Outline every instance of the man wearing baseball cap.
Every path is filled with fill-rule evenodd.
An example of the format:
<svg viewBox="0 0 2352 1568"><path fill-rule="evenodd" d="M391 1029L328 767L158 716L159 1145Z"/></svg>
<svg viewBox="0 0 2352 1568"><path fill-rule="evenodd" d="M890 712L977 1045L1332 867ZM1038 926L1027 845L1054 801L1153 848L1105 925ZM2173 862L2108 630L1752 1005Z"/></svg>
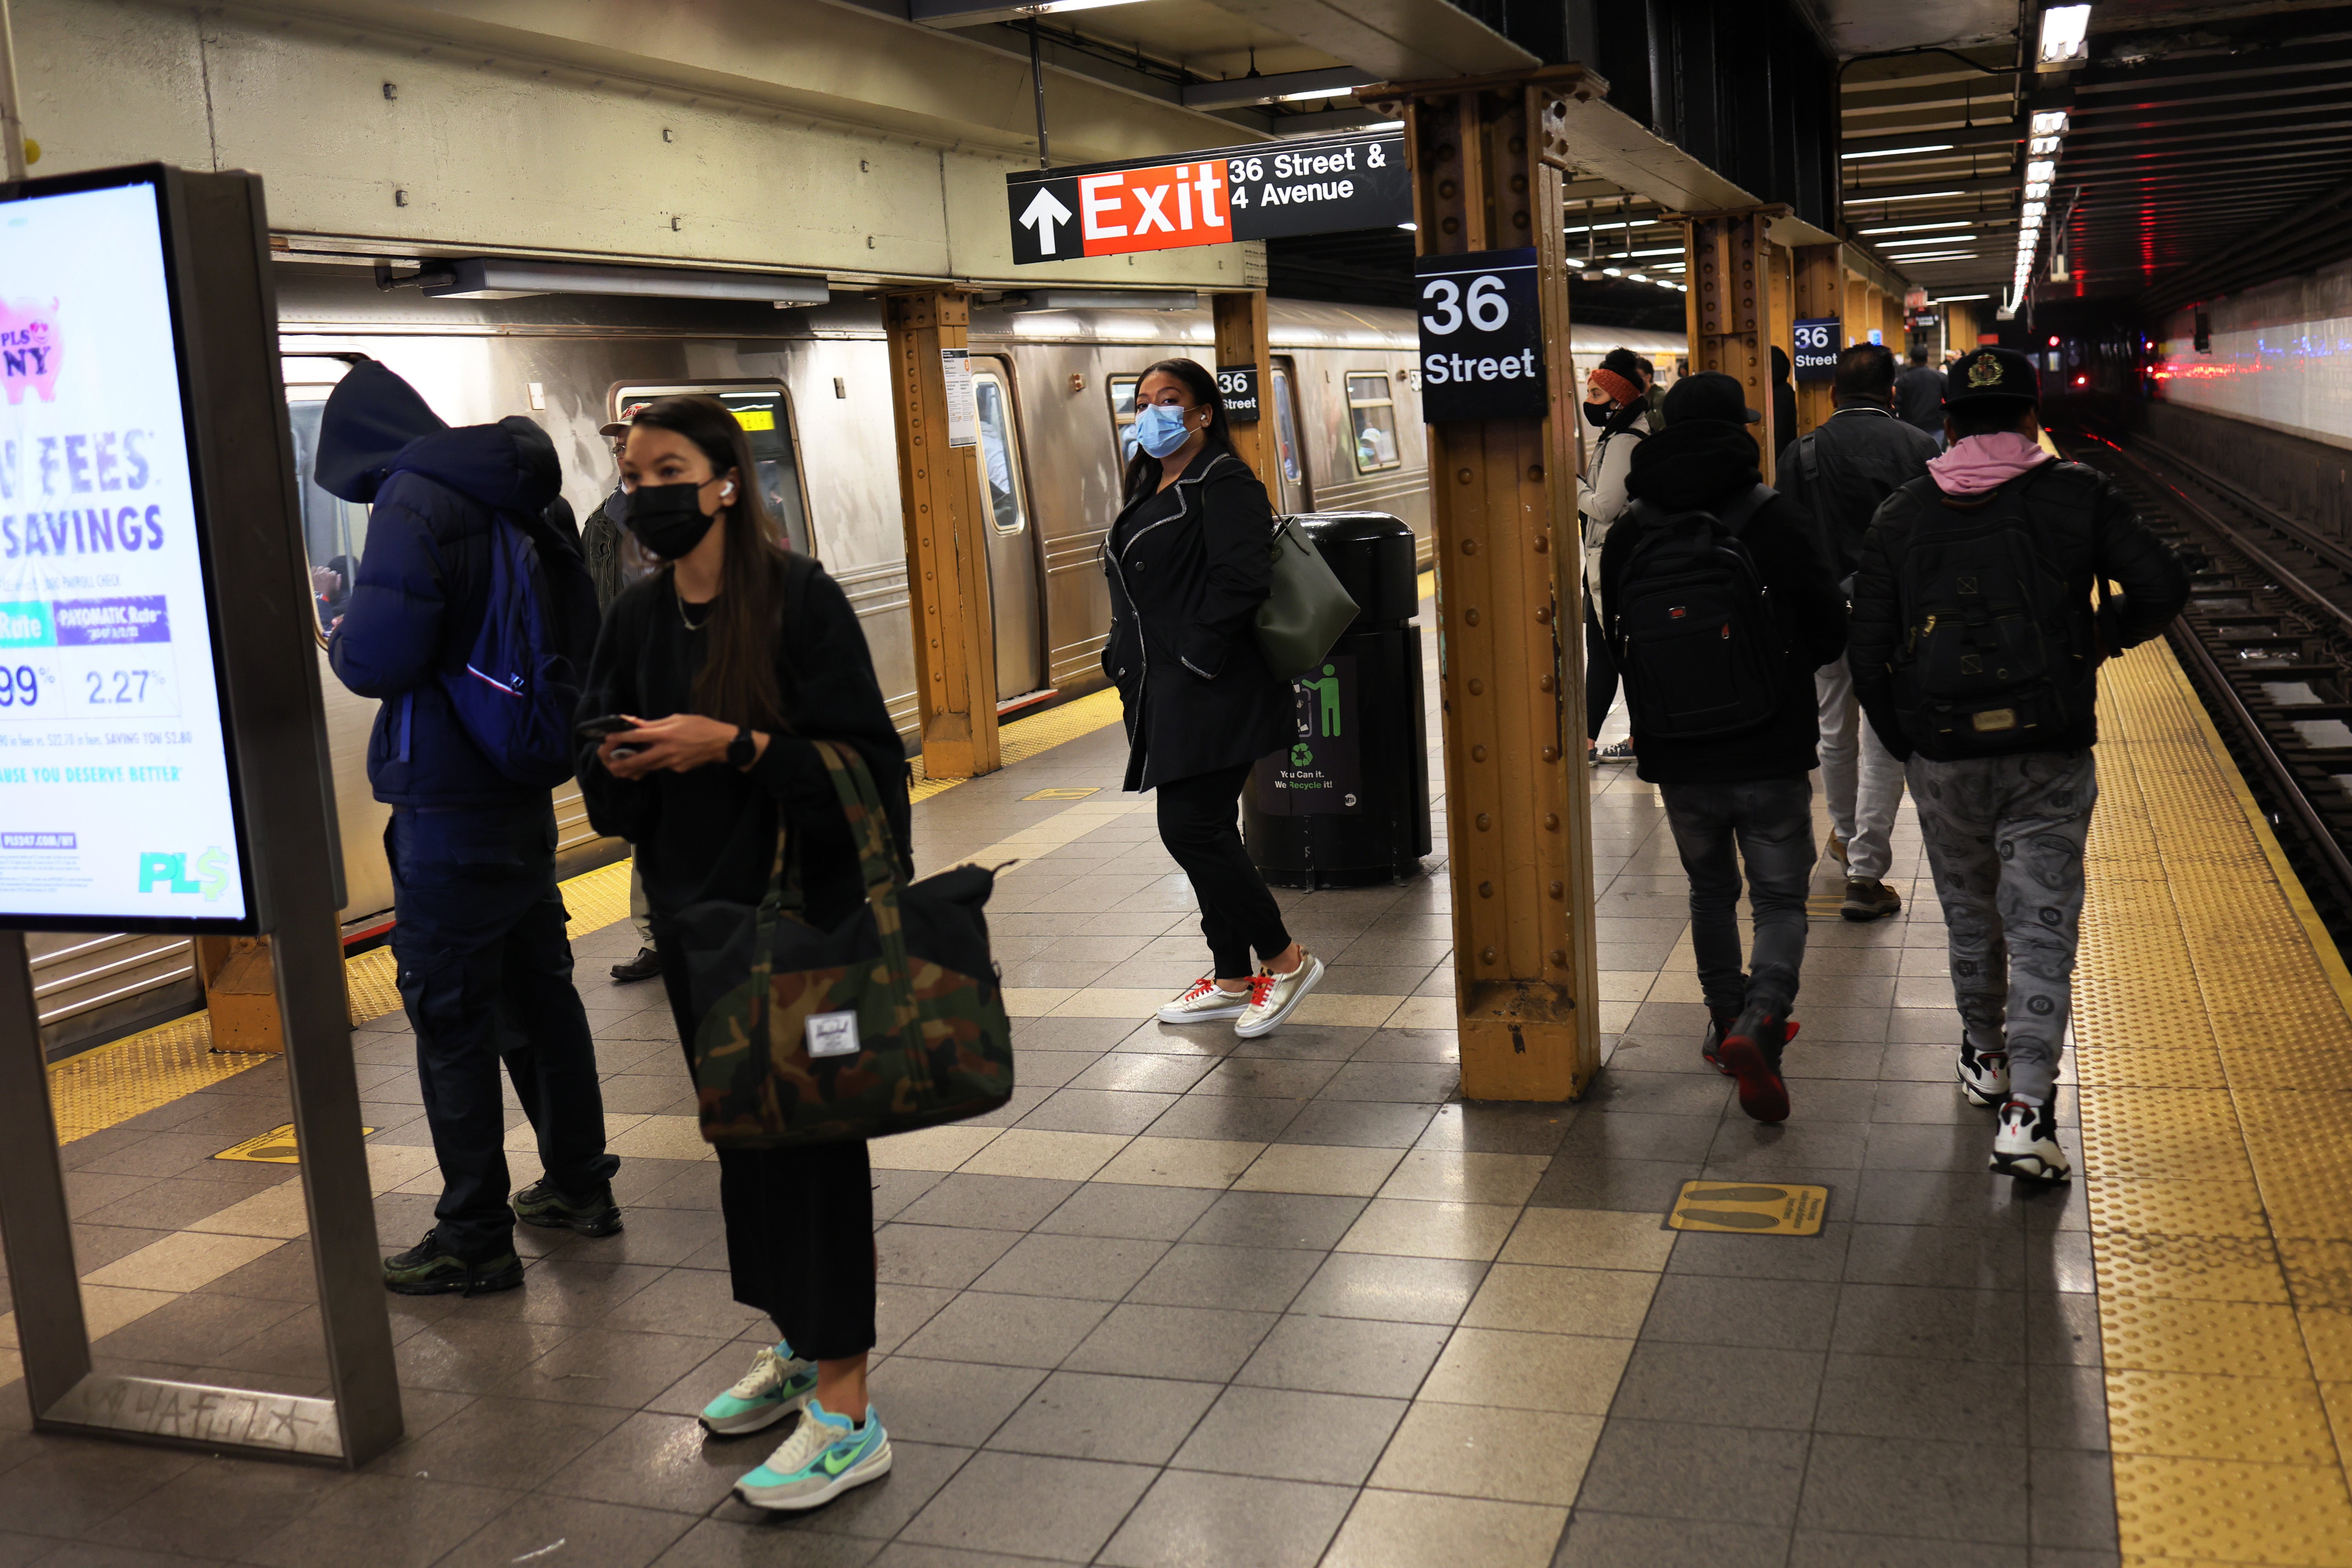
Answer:
<svg viewBox="0 0 2352 1568"><path fill-rule="evenodd" d="M2067 1025L2084 877L2084 847L2096 793L2095 668L2104 658L2157 636L2188 600L2188 575L2174 553L2138 521L2123 492L2095 468L2058 459L2040 444L2038 375L2030 359L2011 350L1979 347L1953 363L1945 402L1947 451L1881 504L1865 540L1853 593L1849 660L1864 711L1889 752L1904 760L1948 932L1949 969L1964 1029L1957 1068L1960 1094L1974 1105L2000 1108L1990 1169L2031 1181L2065 1181L2072 1170L2059 1136L2054 1086ZM2094 607L2095 584L2121 584Z"/></svg>
<svg viewBox="0 0 2352 1568"><path fill-rule="evenodd" d="M1791 1109L1781 1069L1806 942L1807 889L1815 858L1810 774L1817 764L1816 670L1844 649L1845 602L1814 544L1811 517L1760 481L1759 444L1749 431L1759 420L1738 380L1717 372L1682 376L1664 398L1664 428L1634 448L1627 485L1633 502L1607 534L1601 563L1602 616L1614 670L1624 668L1637 776L1658 785L1688 882L1695 962L1710 1019L1701 1055L1736 1082L1742 1110L1759 1122L1783 1121ZM1743 859L1753 919L1753 944L1744 973L1737 914Z"/></svg>

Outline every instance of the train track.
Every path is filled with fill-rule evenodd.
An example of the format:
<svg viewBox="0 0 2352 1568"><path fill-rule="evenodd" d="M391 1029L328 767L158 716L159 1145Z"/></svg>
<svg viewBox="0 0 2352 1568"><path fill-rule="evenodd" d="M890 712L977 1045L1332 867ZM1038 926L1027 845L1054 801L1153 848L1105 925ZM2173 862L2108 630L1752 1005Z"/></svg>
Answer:
<svg viewBox="0 0 2352 1568"><path fill-rule="evenodd" d="M2192 568L2191 600L2167 636L2340 949L2352 947L2352 549L2278 511L2260 499L2161 446L2134 437L2080 432L2060 438L2069 456L2105 471L2126 491L2145 521L2181 552Z"/></svg>

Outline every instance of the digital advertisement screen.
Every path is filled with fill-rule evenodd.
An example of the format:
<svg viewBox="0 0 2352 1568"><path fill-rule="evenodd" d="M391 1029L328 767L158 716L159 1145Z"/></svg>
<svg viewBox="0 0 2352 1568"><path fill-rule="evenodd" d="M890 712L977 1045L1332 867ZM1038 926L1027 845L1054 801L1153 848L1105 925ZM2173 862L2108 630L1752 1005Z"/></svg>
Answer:
<svg viewBox="0 0 2352 1568"><path fill-rule="evenodd" d="M0 204L0 920L16 925L101 920L132 925L243 920L247 892L215 662L157 189L144 183L42 195Z"/></svg>

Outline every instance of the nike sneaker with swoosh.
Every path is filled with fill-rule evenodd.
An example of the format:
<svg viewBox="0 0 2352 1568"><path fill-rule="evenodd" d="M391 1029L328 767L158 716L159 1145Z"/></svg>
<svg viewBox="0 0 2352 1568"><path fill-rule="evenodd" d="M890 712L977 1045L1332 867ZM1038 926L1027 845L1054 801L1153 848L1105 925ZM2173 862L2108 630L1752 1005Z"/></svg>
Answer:
<svg viewBox="0 0 2352 1568"><path fill-rule="evenodd" d="M863 1425L853 1426L847 1416L832 1414L812 1394L790 1436L763 1465L743 1476L734 1486L734 1495L750 1506L774 1510L803 1511L818 1508L842 1492L881 1478L892 1468L892 1452L887 1432L869 1404Z"/></svg>
<svg viewBox="0 0 2352 1568"><path fill-rule="evenodd" d="M781 1341L772 1348L763 1347L755 1352L752 1366L733 1386L707 1404L699 1418L708 1430L720 1436L743 1435L768 1427L797 1410L816 1387L817 1374L814 1363L793 1356L788 1344Z"/></svg>

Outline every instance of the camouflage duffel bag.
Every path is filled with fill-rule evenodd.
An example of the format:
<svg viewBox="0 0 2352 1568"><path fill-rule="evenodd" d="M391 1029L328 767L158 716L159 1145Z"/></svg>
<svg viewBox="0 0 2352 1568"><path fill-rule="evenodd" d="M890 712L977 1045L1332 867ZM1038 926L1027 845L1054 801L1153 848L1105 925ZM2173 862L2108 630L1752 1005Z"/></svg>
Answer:
<svg viewBox="0 0 2352 1568"><path fill-rule="evenodd" d="M1014 1085L1009 1026L982 910L992 889L993 872L970 864L902 887L887 820L866 763L852 747L816 742L858 845L867 900L830 931L806 921L796 854L781 840L770 894L757 908L711 900L682 910L670 925L687 952L698 1027L692 1048L702 1136L719 1148L772 1148L875 1138L984 1114L1005 1104Z"/></svg>

